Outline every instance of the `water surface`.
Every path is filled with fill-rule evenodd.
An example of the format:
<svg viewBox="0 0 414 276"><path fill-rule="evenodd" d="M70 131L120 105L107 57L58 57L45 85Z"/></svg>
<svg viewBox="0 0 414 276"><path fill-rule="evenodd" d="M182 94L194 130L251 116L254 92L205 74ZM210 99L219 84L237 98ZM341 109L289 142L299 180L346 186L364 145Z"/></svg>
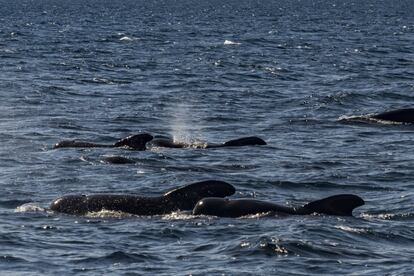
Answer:
<svg viewBox="0 0 414 276"><path fill-rule="evenodd" d="M414 184L413 126L345 123L337 118L412 106L414 94L414 3L410 1L246 1L125 1L0 0L0 11L0 185L3 195L0 199L0 268L2 272L28 275L51 274L141 274L312 275L353 274L364 275L409 275L413 272L414 242ZM54 214L45 210L53 199L66 193L131 193L155 195L180 185L206 179L216 179L233 183L238 191L235 197L255 198L294 206L337 193L355 193L366 199L366 205L355 210L354 217L311 216L228 218L194 217L185 213L151 217L139 217L101 213L87 218ZM172 136L181 141L205 141L218 143L238 137L256 135L266 140L269 145L226 149L156 149L140 152L117 149L52 149L53 144L64 139L82 139L106 144L139 131ZM138 160L135 164L113 165L102 162L105 156L118 155Z"/></svg>

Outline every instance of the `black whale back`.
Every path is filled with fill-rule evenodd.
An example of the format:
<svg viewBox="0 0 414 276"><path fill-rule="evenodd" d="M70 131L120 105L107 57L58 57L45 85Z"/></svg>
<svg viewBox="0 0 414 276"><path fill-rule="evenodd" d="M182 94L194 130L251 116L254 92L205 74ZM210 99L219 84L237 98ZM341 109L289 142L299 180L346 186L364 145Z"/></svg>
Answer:
<svg viewBox="0 0 414 276"><path fill-rule="evenodd" d="M300 208L294 208L280 205L269 202L251 199L242 199L232 200L220 198L204 198L197 203L193 210L193 215L209 215L223 217L238 217L270 212L280 214L303 215L308 215L314 213L343 216L351 216L353 209L364 204L364 201L359 197L355 195L344 194L342 195L337 195L311 202Z"/></svg>
<svg viewBox="0 0 414 276"><path fill-rule="evenodd" d="M352 216L352 211L356 208L365 204L364 200L358 196L350 194L341 194L332 196L319 200L314 201L307 204L297 210L297 214L307 214L318 213L330 215L345 216Z"/></svg>
<svg viewBox="0 0 414 276"><path fill-rule="evenodd" d="M207 196L224 197L234 194L235 188L231 185L222 181L202 181L178 188L168 192L163 195L155 197L148 197L132 195L112 194L76 195L69 195L63 196L53 201L49 207L52 211L76 215L84 215L90 212L98 212L102 210L117 211L139 215L160 215L169 213L180 210L192 210L197 202L201 199Z"/></svg>
<svg viewBox="0 0 414 276"><path fill-rule="evenodd" d="M167 199L175 201L179 206L181 210L192 210L198 201L204 198L209 197L220 197L220 198L233 195L235 192L235 188L230 184L226 182L222 181L214 181L208 180L191 184L168 192L164 194Z"/></svg>
<svg viewBox="0 0 414 276"><path fill-rule="evenodd" d="M245 137L237 139L226 141L223 145L227 147L238 146L257 145L266 145L266 142L262 139L258 137L252 136L250 137Z"/></svg>
<svg viewBox="0 0 414 276"><path fill-rule="evenodd" d="M408 108L406 109L401 109L380 113L372 116L372 118L388 121L406 123L414 123L414 108Z"/></svg>
<svg viewBox="0 0 414 276"><path fill-rule="evenodd" d="M196 205L193 210L193 215L205 215L223 217L240 217L257 214L271 212L275 212L287 214L294 214L294 209L292 208L282 206L268 202L252 199L241 199L233 200L221 198L213 197L205 198L199 201Z"/></svg>
<svg viewBox="0 0 414 276"><path fill-rule="evenodd" d="M127 137L120 140L113 145L115 147L128 147L132 149L139 150L145 150L146 148L146 143L152 140L153 136L147 133L140 133L142 134L132 135Z"/></svg>
<svg viewBox="0 0 414 276"><path fill-rule="evenodd" d="M86 214L88 211L88 202L87 204L88 199L86 195L67 195L56 199L51 203L50 208L52 211L70 214L78 214L76 215Z"/></svg>

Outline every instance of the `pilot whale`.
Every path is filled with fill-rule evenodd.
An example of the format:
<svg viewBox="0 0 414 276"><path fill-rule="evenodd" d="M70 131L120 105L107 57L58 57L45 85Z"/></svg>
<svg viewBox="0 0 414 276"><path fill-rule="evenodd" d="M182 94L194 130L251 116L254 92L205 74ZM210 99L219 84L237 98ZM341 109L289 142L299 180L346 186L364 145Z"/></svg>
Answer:
<svg viewBox="0 0 414 276"><path fill-rule="evenodd" d="M157 136L153 136L147 133L140 133L142 134L132 135L120 140L113 144L101 144L81 141L73 140L64 140L54 145L54 148L58 148L75 147L80 148L103 147L124 147L136 150L145 150L148 145L160 147L177 148L193 147L196 148L209 148L232 147L236 147L254 145L266 145L266 142L262 139L258 137L253 136L249 137L244 137L227 141L227 142L220 144L191 145L184 143L174 142L174 140L168 137L159 135Z"/></svg>
<svg viewBox="0 0 414 276"><path fill-rule="evenodd" d="M269 202L249 199L240 199L232 200L214 197L201 199L196 205L193 210L193 215L207 215L221 217L240 217L244 216L270 212L274 214L303 215L308 215L314 213L341 216L352 216L352 211L357 207L364 205L363 199L358 196L350 194L339 194L311 202L301 207L291 207L283 206Z"/></svg>
<svg viewBox="0 0 414 276"><path fill-rule="evenodd" d="M146 144L153 139L153 136L147 133L139 133L141 134L132 135L122 139L113 144L101 144L81 141L73 140L64 140L59 142L55 144L53 148L65 148L70 147L81 148L104 147L126 147L131 149L140 150L146 150Z"/></svg>
<svg viewBox="0 0 414 276"><path fill-rule="evenodd" d="M198 182L174 189L160 196L150 197L141 196L126 194L104 194L82 195L66 195L56 199L51 203L50 208L52 211L75 215L84 215L90 212L98 212L103 210L114 211L118 211L136 215L147 216L168 214L175 211L182 210L192 210L197 202L203 198L208 197L224 197L229 196L235 193L235 189L232 185L222 181L215 181L211 180Z"/></svg>
<svg viewBox="0 0 414 276"><path fill-rule="evenodd" d="M188 147L197 148L211 148L232 147L236 147L252 145L266 145L266 142L262 139L256 136L244 137L236 139L230 140L226 142L219 144L204 144L196 145L198 144L193 145L186 143L175 142L172 138L164 136L158 136L153 139L150 143L151 145L160 147L177 148L184 148Z"/></svg>
<svg viewBox="0 0 414 276"><path fill-rule="evenodd" d="M414 108L407 108L405 109L399 109L385 112L372 115L371 118L378 119L378 120L395 122L404 123L414 123Z"/></svg>
<svg viewBox="0 0 414 276"><path fill-rule="evenodd" d="M410 124L414 124L414 108L407 108L403 109L398 109L384 112L380 113L362 115L350 116L343 116L338 120L348 122L368 122L381 123L388 122L393 123Z"/></svg>

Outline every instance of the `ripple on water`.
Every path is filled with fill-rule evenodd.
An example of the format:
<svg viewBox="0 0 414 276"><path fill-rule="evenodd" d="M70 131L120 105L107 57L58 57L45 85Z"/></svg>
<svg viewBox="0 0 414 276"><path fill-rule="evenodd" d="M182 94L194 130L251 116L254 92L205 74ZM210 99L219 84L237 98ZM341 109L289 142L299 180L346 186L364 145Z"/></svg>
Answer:
<svg viewBox="0 0 414 276"><path fill-rule="evenodd" d="M98 256L87 257L80 259L72 261L73 263L80 264L98 264L107 263L111 264L116 263L142 263L154 261L158 260L159 261L161 260L157 255L153 254L143 253L145 252L136 253L120 251L116 251Z"/></svg>

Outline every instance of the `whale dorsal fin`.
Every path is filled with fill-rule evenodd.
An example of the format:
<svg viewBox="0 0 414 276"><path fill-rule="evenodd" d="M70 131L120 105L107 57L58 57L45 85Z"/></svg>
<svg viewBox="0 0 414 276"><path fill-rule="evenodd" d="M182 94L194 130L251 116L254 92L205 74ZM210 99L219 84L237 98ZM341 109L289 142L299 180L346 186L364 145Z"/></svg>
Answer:
<svg viewBox="0 0 414 276"><path fill-rule="evenodd" d="M303 214L320 213L329 215L348 216L352 216L352 211L356 208L365 204L364 200L358 196L350 194L339 194L341 195L336 195L319 200L311 202L302 207L297 210L298 214Z"/></svg>
<svg viewBox="0 0 414 276"><path fill-rule="evenodd" d="M235 188L230 184L226 182L222 181L210 180L202 181L194 183L166 192L163 196L174 197L182 197L184 198L195 194L202 198L207 197L222 197L229 196L235 193Z"/></svg>

